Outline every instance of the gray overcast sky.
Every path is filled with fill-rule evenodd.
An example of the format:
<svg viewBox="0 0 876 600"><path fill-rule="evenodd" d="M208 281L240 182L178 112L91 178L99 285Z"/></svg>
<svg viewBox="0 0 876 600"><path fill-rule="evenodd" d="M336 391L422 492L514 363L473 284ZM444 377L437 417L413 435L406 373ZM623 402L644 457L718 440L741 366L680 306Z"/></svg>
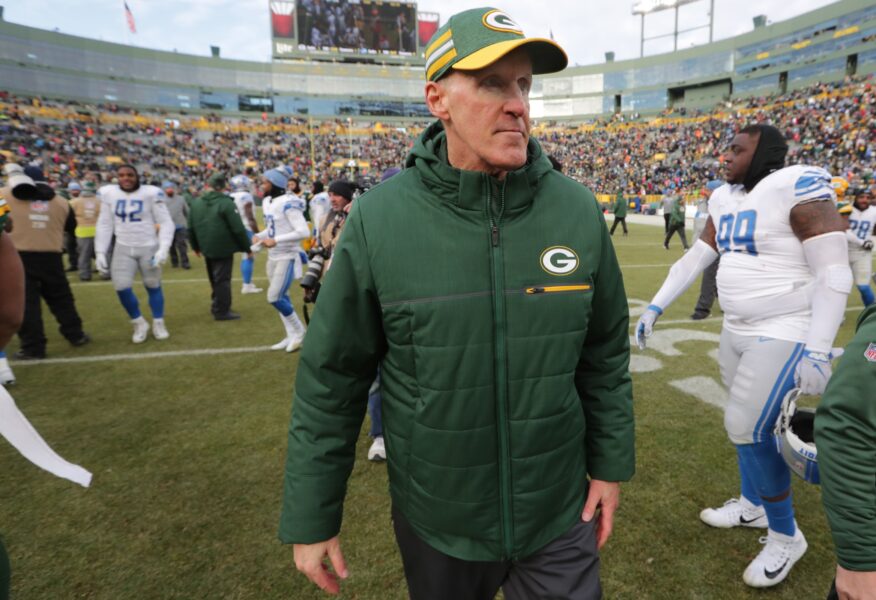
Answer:
<svg viewBox="0 0 876 600"><path fill-rule="evenodd" d="M209 56L209 45L221 45L223 57L263 61L270 59L269 0L126 0L136 19L138 33L130 34L125 23L123 0L1 0L7 21L47 29L57 28L64 33L145 47ZM617 60L639 57L640 18L631 14L632 0L549 0L543 1L503 0L493 5L509 13L529 36L548 36L550 31L570 56L570 63L583 65L603 62L605 51L615 51ZM715 0L715 40L729 37L752 30L752 17L764 13L773 23L831 4L825 0ZM459 10L491 4L464 0L422 0L417 4L420 11L439 12L442 23ZM679 30L708 23L709 0L701 0L680 9ZM671 32L674 15L671 9L646 18L646 37ZM680 35L679 48L707 42L708 29ZM645 55L672 51L672 39L646 42Z"/></svg>

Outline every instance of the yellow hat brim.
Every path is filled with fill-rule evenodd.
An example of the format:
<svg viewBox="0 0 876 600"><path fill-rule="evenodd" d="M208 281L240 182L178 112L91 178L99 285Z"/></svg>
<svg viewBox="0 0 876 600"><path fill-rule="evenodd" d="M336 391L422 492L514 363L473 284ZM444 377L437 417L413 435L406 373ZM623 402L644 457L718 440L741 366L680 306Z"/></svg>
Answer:
<svg viewBox="0 0 876 600"><path fill-rule="evenodd" d="M565 69L568 63L568 58L564 50L552 40L541 38L520 38L496 43L481 49L459 60L452 65L451 69L468 71L482 69L494 63L512 51L520 47L526 46L529 51L533 64L533 74L544 74L557 72Z"/></svg>

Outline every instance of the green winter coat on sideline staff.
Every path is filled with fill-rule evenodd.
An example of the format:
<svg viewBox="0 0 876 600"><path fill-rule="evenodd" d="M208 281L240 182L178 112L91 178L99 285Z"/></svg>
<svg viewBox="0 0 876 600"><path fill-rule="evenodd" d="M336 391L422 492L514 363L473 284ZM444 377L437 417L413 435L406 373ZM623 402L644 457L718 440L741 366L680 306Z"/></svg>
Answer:
<svg viewBox="0 0 876 600"><path fill-rule="evenodd" d="M238 252L249 252L250 245L245 228L232 198L219 192L209 191L193 200L190 208L188 220L189 237L193 250L209 258L227 258Z"/></svg>
<svg viewBox="0 0 876 600"><path fill-rule="evenodd" d="M367 392L380 363L384 430L392 501L422 540L443 553L465 560L497 560L529 556L580 521L589 477L607 481L626 481L634 474L634 429L629 358L628 308L621 274L598 202L589 190L554 170L536 141L530 138L527 164L500 182L484 173L455 169L447 163L444 127L436 122L418 140L403 172L369 191L354 203L327 274L299 361L289 436L280 537L284 543L317 543L339 533L346 485L367 403Z"/></svg>
<svg viewBox="0 0 876 600"><path fill-rule="evenodd" d="M613 213L616 218L624 218L627 216L628 204L627 200L624 197L622 192L618 192L614 204L613 209Z"/></svg>
<svg viewBox="0 0 876 600"><path fill-rule="evenodd" d="M840 359L818 406L815 423L815 437L822 488L822 498L834 540L838 563L847 569L855 571L876 571L876 304L864 310L857 323L857 332Z"/></svg>
<svg viewBox="0 0 876 600"><path fill-rule="evenodd" d="M670 226L680 225L684 226L685 222L685 206L683 201L679 196L673 204L671 209L669 222Z"/></svg>

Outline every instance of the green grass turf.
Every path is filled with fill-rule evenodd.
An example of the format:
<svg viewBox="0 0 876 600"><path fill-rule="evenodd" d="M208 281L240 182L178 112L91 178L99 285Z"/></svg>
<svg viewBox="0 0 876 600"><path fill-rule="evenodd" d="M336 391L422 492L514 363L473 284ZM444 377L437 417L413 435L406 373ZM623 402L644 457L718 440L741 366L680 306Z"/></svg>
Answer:
<svg viewBox="0 0 876 600"><path fill-rule="evenodd" d="M72 598L200 598L305 599L326 597L294 570L291 551L276 539L291 392L298 357L277 351L64 364L16 365L18 384L12 391L19 406L60 455L94 472L93 486L87 490L51 476L30 465L7 444L0 442L0 525L13 565L13 596L24 600ZM738 491L733 449L724 434L720 410L669 386L670 381L698 375L718 378L717 364L705 354L717 347L714 342L690 341L679 344L681 356L664 356L649 350L646 354L662 361L662 370L634 375L637 425L638 467L634 481L624 485L613 537L604 550L602 572L606 599L823 598L833 572L832 546L820 502L819 488L794 480L798 520L811 546L785 583L768 593L747 589L740 579L745 565L759 550L760 530L711 530L698 520L700 508L719 505ZM241 321L216 323L209 314L209 290L202 261L194 258L192 271L165 269L168 341L131 345L129 323L109 283L74 284L76 300L94 343L75 349L57 335L52 317L46 312L50 358L264 346L282 338L281 323L262 295L238 296L239 280L235 270L234 307L244 316ZM369 440L364 427L347 499L342 541L351 576L342 586L342 598L379 599L406 598L401 564L391 531L385 466L365 461ZM648 301L681 251L676 240L668 253L661 246L662 228L632 224L629 237L614 237L631 300ZM694 305L698 286L676 302L660 321L686 320ZM657 326L718 333L719 318ZM850 312L837 340L844 344L852 336L855 312ZM299 288L293 287L295 305L301 307ZM256 273L262 275L264 255L259 255ZM861 305L855 292L849 305Z"/></svg>

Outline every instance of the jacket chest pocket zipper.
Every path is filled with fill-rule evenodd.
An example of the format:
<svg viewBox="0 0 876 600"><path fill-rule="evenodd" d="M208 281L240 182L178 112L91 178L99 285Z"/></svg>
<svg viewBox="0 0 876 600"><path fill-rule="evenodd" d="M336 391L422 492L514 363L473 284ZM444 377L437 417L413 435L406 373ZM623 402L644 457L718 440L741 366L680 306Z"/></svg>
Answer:
<svg viewBox="0 0 876 600"><path fill-rule="evenodd" d="M546 293L555 293L579 291L587 291L591 290L591 285L585 284L579 285L563 285L555 286L533 287L529 287L524 290L527 295Z"/></svg>

